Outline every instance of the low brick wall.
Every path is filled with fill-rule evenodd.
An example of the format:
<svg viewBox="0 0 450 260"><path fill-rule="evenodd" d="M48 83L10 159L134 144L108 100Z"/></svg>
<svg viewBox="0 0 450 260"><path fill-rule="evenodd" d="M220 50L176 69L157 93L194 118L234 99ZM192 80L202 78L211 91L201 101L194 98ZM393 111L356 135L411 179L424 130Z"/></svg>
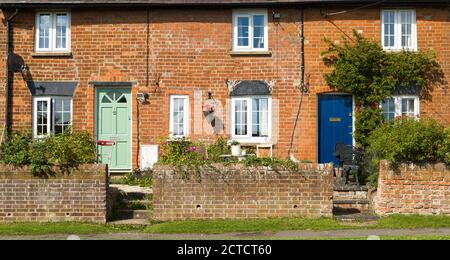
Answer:
<svg viewBox="0 0 450 260"><path fill-rule="evenodd" d="M379 185L374 205L376 213L380 215L399 214L415 214L426 215L441 214L450 215L450 168L442 164L429 164L420 166L416 165L403 165L393 168L388 162L382 161L380 167Z"/></svg>
<svg viewBox="0 0 450 260"><path fill-rule="evenodd" d="M215 170L206 170L202 172L200 180L191 179L183 179L168 166L156 166L154 171L153 190L154 194L153 201L153 219L160 220L207 219L232 219L255 218L286 217L302 216L307 217L331 217L333 209L333 165L320 166L316 164L302 164L298 173L292 173L287 171L277 172L261 168L251 170L239 165L229 166L217 165Z"/></svg>
<svg viewBox="0 0 450 260"><path fill-rule="evenodd" d="M0 222L38 222L71 221L102 223L106 223L107 217L107 192L108 188L107 173L107 166L103 165L84 165L72 170L70 174L62 174L55 168L55 175L47 178L37 177L33 176L27 167L21 168L17 168L5 165L0 165Z"/></svg>

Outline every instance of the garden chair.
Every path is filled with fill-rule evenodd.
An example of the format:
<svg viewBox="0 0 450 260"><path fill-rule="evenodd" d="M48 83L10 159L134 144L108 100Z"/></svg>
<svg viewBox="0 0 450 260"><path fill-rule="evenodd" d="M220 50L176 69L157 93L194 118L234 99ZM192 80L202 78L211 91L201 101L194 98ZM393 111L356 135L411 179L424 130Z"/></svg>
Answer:
<svg viewBox="0 0 450 260"><path fill-rule="evenodd" d="M346 185L349 181L349 176L350 174L354 174L357 186L360 187L359 178L359 167L355 161L355 157L356 153L352 146L349 146L342 143L337 143L335 146L334 152L334 156L338 159L339 163L339 167L342 169L343 173L343 178Z"/></svg>

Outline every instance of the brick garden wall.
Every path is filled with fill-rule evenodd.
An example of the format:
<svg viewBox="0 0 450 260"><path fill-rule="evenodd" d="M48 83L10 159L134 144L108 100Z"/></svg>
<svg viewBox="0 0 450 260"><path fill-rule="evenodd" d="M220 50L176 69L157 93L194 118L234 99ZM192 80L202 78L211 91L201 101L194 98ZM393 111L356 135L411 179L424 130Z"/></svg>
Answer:
<svg viewBox="0 0 450 260"><path fill-rule="evenodd" d="M394 169L388 162L382 162L380 168L379 185L375 202L375 207L376 213L380 215L399 214L417 214L424 215L441 214L450 215L450 169L443 164L429 164L421 166L413 165L402 165Z"/></svg>
<svg viewBox="0 0 450 260"><path fill-rule="evenodd" d="M107 217L107 199L106 199L108 187L106 166L102 165L88 165L80 166L78 170L74 170L69 174L63 174L59 173L47 179L33 176L27 168L15 168L11 166L0 165L0 222L38 222L71 221L102 223L106 223Z"/></svg>
<svg viewBox="0 0 450 260"><path fill-rule="evenodd" d="M310 217L332 217L333 203L333 171L331 165L326 165L322 168L315 164L305 164L300 166L300 172L276 172L265 169L247 169L242 166L235 166L229 167L217 166L217 170L206 170L201 175L201 181L193 179L183 179L168 166L157 166L154 172L153 196L153 219L158 220L207 219L231 219L254 218L285 217L303 216Z"/></svg>

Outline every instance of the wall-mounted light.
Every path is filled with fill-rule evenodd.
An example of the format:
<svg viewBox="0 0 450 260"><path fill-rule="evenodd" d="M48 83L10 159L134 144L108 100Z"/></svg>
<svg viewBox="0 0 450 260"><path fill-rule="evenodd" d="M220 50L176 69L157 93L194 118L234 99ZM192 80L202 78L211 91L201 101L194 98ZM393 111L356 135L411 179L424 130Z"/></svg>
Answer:
<svg viewBox="0 0 450 260"><path fill-rule="evenodd" d="M146 103L149 97L149 94L147 93L138 93L137 96L137 98L136 98L139 103L141 104Z"/></svg>
<svg viewBox="0 0 450 260"><path fill-rule="evenodd" d="M273 14L273 18L274 20L278 20L282 18L282 17L281 13L275 12L274 10Z"/></svg>

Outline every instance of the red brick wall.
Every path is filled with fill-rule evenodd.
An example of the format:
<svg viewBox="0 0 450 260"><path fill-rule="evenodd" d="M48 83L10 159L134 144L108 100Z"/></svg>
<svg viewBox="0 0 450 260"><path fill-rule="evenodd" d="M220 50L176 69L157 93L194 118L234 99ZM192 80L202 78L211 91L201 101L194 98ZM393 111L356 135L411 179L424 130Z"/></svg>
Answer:
<svg viewBox="0 0 450 260"><path fill-rule="evenodd" d="M4 165L0 165L0 222L42 222L65 221L91 222L98 223L106 223L107 217L107 193L108 185L105 165L88 165L82 166L68 174L57 173L47 179L33 176L28 168L22 168L20 169Z"/></svg>
<svg viewBox="0 0 450 260"><path fill-rule="evenodd" d="M450 215L450 169L443 164L429 164L421 166L415 165L401 165L395 168L385 161L380 164L379 184L377 194L375 198L375 207L376 213L380 215L399 214L413 214L428 215L443 214Z"/></svg>
<svg viewBox="0 0 450 260"><path fill-rule="evenodd" d="M23 57L30 68L33 80L76 80L80 82L74 98L74 127L94 132L94 88L88 85L88 81L137 81L133 91L133 96L139 91L150 93L149 104L141 105L140 138L142 144L153 144L169 133L169 94L188 94L191 98L191 129L200 127L200 131L192 132L192 137L204 140L214 139L217 135L206 132L212 129L200 114L198 106L194 105L193 98L196 92L205 100L208 91L212 92L214 98L226 108L228 96L225 79L237 79L278 80L272 97L278 100L279 125L274 127L279 133L275 150L275 156L287 157L301 96L295 85L300 81L300 10L291 8L281 8L277 10L282 16L280 22L269 21L269 46L272 56L230 56L232 28L232 9L185 9L156 8L149 10L122 8L101 10L77 9L72 10L72 57L33 57L34 37L34 10L22 10L15 22L15 51ZM327 47L323 41L324 36L334 40L340 40L344 34L351 35L353 28L360 31L368 38L380 40L380 8L370 8L325 19L318 8L309 8L305 10L306 74L312 91L303 98L298 126L295 131L293 150L297 159L317 161L317 94L333 91L324 83L323 75L328 69L323 65L320 53ZM449 10L434 8L417 8L419 49L423 50L434 49L437 53L438 59L446 74L450 74L450 49L446 47L450 39L448 32ZM12 109L13 129L31 129L31 96L21 76L15 75ZM434 117L446 124L450 123L449 94L440 88L436 88L431 99L421 101L421 114ZM133 161L136 166L137 142L137 119L133 116ZM225 124L223 134L229 134L229 115L225 112L222 119ZM159 88L154 83L160 77ZM0 29L0 40L4 39ZM4 46L4 41L0 41L0 47ZM135 103L133 109L135 115L136 107Z"/></svg>
<svg viewBox="0 0 450 260"><path fill-rule="evenodd" d="M254 218L287 217L331 217L333 209L333 174L332 165L326 165L321 168L316 164L305 164L300 166L299 172L289 172L285 171L277 172L265 169L248 169L241 166L233 166L229 167L217 166L213 169L203 171L200 178L184 178L168 166L157 166L154 172L153 197L153 220L210 219L231 219Z"/></svg>

